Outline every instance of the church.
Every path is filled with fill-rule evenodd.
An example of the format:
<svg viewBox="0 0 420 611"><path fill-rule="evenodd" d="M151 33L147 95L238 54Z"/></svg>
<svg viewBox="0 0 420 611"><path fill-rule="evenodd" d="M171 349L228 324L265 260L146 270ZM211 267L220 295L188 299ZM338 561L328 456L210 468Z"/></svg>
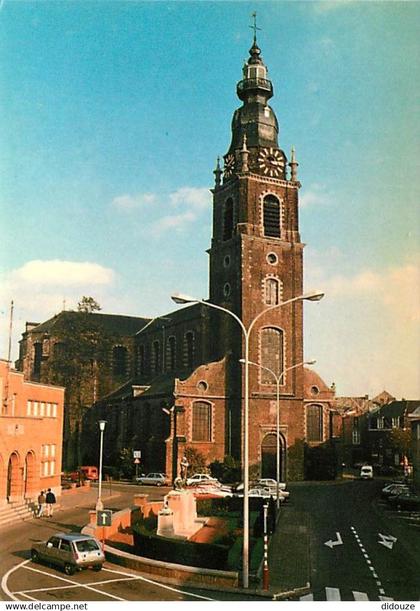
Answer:
<svg viewBox="0 0 420 611"><path fill-rule="evenodd" d="M214 171L212 240L209 250L209 300L197 302L154 319L136 334L134 351L135 377L88 411L89 436L99 417L108 421L110 439L116 440L118 446L141 450L143 470L162 470L174 478L179 472L179 464L188 446L203 454L207 464L230 455L240 460L243 451L244 407L244 368L240 361L244 354L244 337L237 320L212 304L236 314L247 330L257 316L249 338L249 459L254 471L265 477L275 476L276 430L276 376L280 378L280 443L282 480L303 478L303 449L305 444L320 444L332 437L334 393L315 372L304 367L303 332L303 299L281 306L280 304L303 294L303 244L300 239L298 204L299 196L298 165L293 149L289 161L279 142L279 123L269 101L273 94L273 87L255 37L236 90L242 105L233 113L231 145L224 156L223 168L219 160Z"/></svg>
<svg viewBox="0 0 420 611"><path fill-rule="evenodd" d="M122 347L115 345L108 358L118 358L119 371L125 374L111 392L95 395L85 413L80 439L80 461L87 464L96 458L97 421L107 420L104 449L105 464L112 464L111 447L113 452L126 448L141 451L141 471L164 471L173 479L179 474L181 460L187 448L192 448L204 456L207 464L231 456L241 461L244 449L244 365L239 361L245 356L245 339L239 320L249 332L249 462L253 471L264 477L274 477L276 472L277 412L279 407L280 467L282 480L304 478L304 448L323 444L334 436L334 389L328 387L316 373L305 366L303 343L303 245L299 230L299 195L298 164L294 150L288 159L279 142L279 123L269 101L273 95L273 86L255 36L236 89L241 105L233 114L231 144L214 171L212 237L209 250L209 297L207 301L200 300L153 319L133 319L135 329ZM31 350L23 350L21 361L30 372ZM48 336L49 344L54 345L54 337ZM36 325L29 334L37 334ZM97 319L108 315L94 314Z"/></svg>

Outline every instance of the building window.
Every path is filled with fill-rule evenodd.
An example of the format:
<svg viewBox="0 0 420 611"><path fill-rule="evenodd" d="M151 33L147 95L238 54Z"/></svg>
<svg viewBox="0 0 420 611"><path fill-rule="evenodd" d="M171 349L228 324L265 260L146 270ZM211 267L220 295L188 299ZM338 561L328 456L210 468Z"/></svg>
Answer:
<svg viewBox="0 0 420 611"><path fill-rule="evenodd" d="M323 441L323 419L322 406L318 405L309 405L306 409L306 424L307 442L319 442Z"/></svg>
<svg viewBox="0 0 420 611"><path fill-rule="evenodd" d="M27 416L31 416L32 414L32 402L33 401L29 400L27 402L27 410L26 414Z"/></svg>
<svg viewBox="0 0 420 611"><path fill-rule="evenodd" d="M230 265L231 260L229 255L226 255L223 260L223 263L224 267L229 267Z"/></svg>
<svg viewBox="0 0 420 611"><path fill-rule="evenodd" d="M184 340L184 347L185 365L188 369L192 369L194 366L194 334L192 331L188 331L185 335Z"/></svg>
<svg viewBox="0 0 420 611"><path fill-rule="evenodd" d="M160 344L158 340L154 340L152 347L153 361L153 369L154 373L159 373L160 371Z"/></svg>
<svg viewBox="0 0 420 611"><path fill-rule="evenodd" d="M358 417L354 417L353 421L352 438L352 444L355 445L359 445L360 443L360 436L359 419Z"/></svg>
<svg viewBox="0 0 420 611"><path fill-rule="evenodd" d="M167 360L166 362L168 371L174 371L176 366L176 337L172 336L168 338L167 347Z"/></svg>
<svg viewBox="0 0 420 611"><path fill-rule="evenodd" d="M113 374L116 376L122 376L126 375L127 367L127 348L123 346L115 346L113 349Z"/></svg>
<svg viewBox="0 0 420 611"><path fill-rule="evenodd" d="M223 289L223 293L225 298L229 297L231 293L231 287L229 283L225 283Z"/></svg>
<svg viewBox="0 0 420 611"><path fill-rule="evenodd" d="M233 201L230 197L224 204L223 215L223 239L224 241L228 240L232 237L233 233Z"/></svg>
<svg viewBox="0 0 420 611"><path fill-rule="evenodd" d="M66 346L64 342L55 342L53 346L52 354L53 358L59 360L66 357Z"/></svg>
<svg viewBox="0 0 420 611"><path fill-rule="evenodd" d="M137 375L141 375L145 373L145 347L144 345L140 345L137 349L136 354L136 371Z"/></svg>
<svg viewBox="0 0 420 611"><path fill-rule="evenodd" d="M264 198L263 203L263 215L264 235L267 237L271 237L280 238L280 203L278 199L274 196L269 194Z"/></svg>
<svg viewBox="0 0 420 611"><path fill-rule="evenodd" d="M58 404L54 403L52 405L52 417L55 418L57 417L57 405Z"/></svg>
<svg viewBox="0 0 420 611"><path fill-rule="evenodd" d="M212 407L209 403L203 402L194 402L192 408L192 441L203 441L207 442L211 441L212 415Z"/></svg>
<svg viewBox="0 0 420 611"><path fill-rule="evenodd" d="M42 343L39 342L34 344L33 372L34 375L40 375L41 371L42 355Z"/></svg>
<svg viewBox="0 0 420 611"><path fill-rule="evenodd" d="M268 253L266 258L268 263L272 265L276 265L278 262L278 258L276 254L272 252Z"/></svg>
<svg viewBox="0 0 420 611"><path fill-rule="evenodd" d="M267 305L275 305L279 304L280 300L281 292L281 284L279 280L275 278L267 277L264 283L264 303Z"/></svg>
<svg viewBox="0 0 420 611"><path fill-rule="evenodd" d="M284 368L283 330L272 327L268 327L261 330L261 342L260 346L261 350L261 366L270 369L275 375L280 375ZM264 369L261 369L261 384L275 384L274 376Z"/></svg>

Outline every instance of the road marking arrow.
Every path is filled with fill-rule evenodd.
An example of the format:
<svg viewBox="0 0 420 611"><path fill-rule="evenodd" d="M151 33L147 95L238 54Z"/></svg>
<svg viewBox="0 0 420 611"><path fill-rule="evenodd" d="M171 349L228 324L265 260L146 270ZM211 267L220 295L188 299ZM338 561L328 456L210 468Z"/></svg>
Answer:
<svg viewBox="0 0 420 611"><path fill-rule="evenodd" d="M384 535L380 533L378 533L378 535L381 539L378 543L383 545L389 549L393 549L393 545L397 540L398 539L390 535Z"/></svg>
<svg viewBox="0 0 420 611"><path fill-rule="evenodd" d="M343 544L343 542L342 540L339 532L336 532L337 540L335 541L330 540L324 543L326 545L332 549L335 546Z"/></svg>

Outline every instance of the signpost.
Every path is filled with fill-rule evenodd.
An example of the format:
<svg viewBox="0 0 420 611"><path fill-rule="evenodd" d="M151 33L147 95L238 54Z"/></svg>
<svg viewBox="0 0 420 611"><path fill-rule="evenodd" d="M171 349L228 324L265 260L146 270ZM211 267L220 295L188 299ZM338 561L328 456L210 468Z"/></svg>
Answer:
<svg viewBox="0 0 420 611"><path fill-rule="evenodd" d="M111 526L112 522L112 511L110 510L101 510L96 512L97 522L97 526L103 527L102 528L102 546L104 549L105 535L105 527L107 526Z"/></svg>

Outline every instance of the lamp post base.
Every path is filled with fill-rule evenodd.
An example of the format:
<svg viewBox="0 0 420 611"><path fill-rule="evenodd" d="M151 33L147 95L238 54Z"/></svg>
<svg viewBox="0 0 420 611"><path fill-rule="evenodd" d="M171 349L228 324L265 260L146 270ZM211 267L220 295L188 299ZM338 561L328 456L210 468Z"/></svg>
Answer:
<svg viewBox="0 0 420 611"><path fill-rule="evenodd" d="M104 507L103 503L101 498L98 498L96 505L96 511L103 511Z"/></svg>

